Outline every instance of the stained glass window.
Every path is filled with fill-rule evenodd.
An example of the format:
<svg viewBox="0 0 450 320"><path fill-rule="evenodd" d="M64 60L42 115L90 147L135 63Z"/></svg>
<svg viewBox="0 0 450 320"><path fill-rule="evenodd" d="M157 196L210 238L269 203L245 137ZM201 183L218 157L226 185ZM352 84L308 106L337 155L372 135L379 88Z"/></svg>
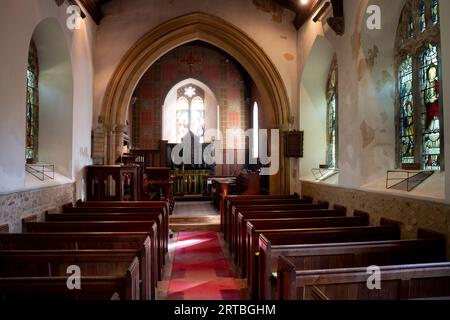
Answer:
<svg viewBox="0 0 450 320"><path fill-rule="evenodd" d="M398 65L398 81L399 135L400 164L420 163L424 170L443 170L443 158L444 154L441 141L443 117L440 96L440 61L439 52L440 48L439 15L439 9L438 0L408 0L403 10L398 30L396 54Z"/></svg>
<svg viewBox="0 0 450 320"><path fill-rule="evenodd" d="M435 25L439 22L439 0L432 0L432 4L431 8L432 12L431 18L432 16L432 24Z"/></svg>
<svg viewBox="0 0 450 320"><path fill-rule="evenodd" d="M415 163L414 153L415 143L414 119L413 84L413 66L412 59L409 55L401 64L399 70L399 83L400 105L401 106L400 113L401 141L401 153L402 163Z"/></svg>
<svg viewBox="0 0 450 320"><path fill-rule="evenodd" d="M204 94L202 90L193 85L189 85L182 88L178 91L177 109L176 118L177 142L181 142L182 138L191 132L198 137L201 143L204 143L205 129L205 117Z"/></svg>
<svg viewBox="0 0 450 320"><path fill-rule="evenodd" d="M425 169L438 170L440 169L440 121L439 84L438 57L437 47L429 44L429 48L425 49L421 56L420 62L421 76L421 98L422 106L421 110L422 114L423 138L423 161L425 164Z"/></svg>
<svg viewBox="0 0 450 320"><path fill-rule="evenodd" d="M413 17L411 14L408 18L408 37L411 38L414 36L414 22Z"/></svg>
<svg viewBox="0 0 450 320"><path fill-rule="evenodd" d="M426 22L426 13L425 4L425 0L419 0L419 28L420 32L426 31L425 30L427 25Z"/></svg>
<svg viewBox="0 0 450 320"><path fill-rule="evenodd" d="M31 41L29 51L27 73L26 75L27 79L26 85L27 89L26 98L26 161L29 163L33 163L37 161L38 146L39 112L39 68L37 50L33 40Z"/></svg>
<svg viewBox="0 0 450 320"><path fill-rule="evenodd" d="M336 57L333 61L330 69L326 95L327 99L327 164L329 168L337 168L337 105L337 64Z"/></svg>

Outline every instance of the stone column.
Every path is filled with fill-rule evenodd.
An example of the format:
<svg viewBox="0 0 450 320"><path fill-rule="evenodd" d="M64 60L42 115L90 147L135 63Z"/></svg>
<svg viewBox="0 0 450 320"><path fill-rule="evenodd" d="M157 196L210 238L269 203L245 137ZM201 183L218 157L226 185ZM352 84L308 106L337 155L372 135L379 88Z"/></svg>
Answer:
<svg viewBox="0 0 450 320"><path fill-rule="evenodd" d="M116 125L114 131L113 131L111 136L113 140L111 146L112 151L111 154L112 158L111 159L111 164L114 164L118 158L122 155L124 141L126 129L126 125L122 124L118 124L120 125Z"/></svg>

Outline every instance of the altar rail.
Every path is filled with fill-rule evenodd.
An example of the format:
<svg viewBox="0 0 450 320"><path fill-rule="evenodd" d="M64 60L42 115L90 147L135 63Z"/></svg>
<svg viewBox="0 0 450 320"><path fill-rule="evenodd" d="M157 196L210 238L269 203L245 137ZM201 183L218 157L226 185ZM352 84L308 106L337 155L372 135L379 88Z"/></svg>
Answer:
<svg viewBox="0 0 450 320"><path fill-rule="evenodd" d="M171 172L172 179L174 182L174 196L195 195L202 195L206 196L211 194L211 191L209 187L207 182L210 175L210 170L175 170Z"/></svg>

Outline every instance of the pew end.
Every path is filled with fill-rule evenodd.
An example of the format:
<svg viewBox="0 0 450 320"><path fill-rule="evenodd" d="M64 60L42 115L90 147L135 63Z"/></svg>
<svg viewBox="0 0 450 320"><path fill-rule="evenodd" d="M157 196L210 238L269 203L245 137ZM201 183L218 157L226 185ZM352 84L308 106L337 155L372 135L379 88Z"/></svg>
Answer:
<svg viewBox="0 0 450 320"><path fill-rule="evenodd" d="M365 222L369 225L370 223L370 219L369 219L370 217L368 213L364 211L355 210L353 215L355 216L353 217L358 217L363 218Z"/></svg>
<svg viewBox="0 0 450 320"><path fill-rule="evenodd" d="M0 234L8 234L10 232L9 225L10 224L3 224L1 225L0 226Z"/></svg>
<svg viewBox="0 0 450 320"><path fill-rule="evenodd" d="M335 204L333 207L333 209L342 211L345 216L347 213L347 209L346 207L341 205Z"/></svg>
<svg viewBox="0 0 450 320"><path fill-rule="evenodd" d="M296 288L293 284L295 283L296 279L296 273L295 266L288 258L281 254L278 259L277 282L278 293L277 300L296 300Z"/></svg>
<svg viewBox="0 0 450 320"><path fill-rule="evenodd" d="M63 209L68 208L73 208L74 207L73 203L67 203L62 206ZM78 206L78 202L77 200L77 204Z"/></svg>
<svg viewBox="0 0 450 320"><path fill-rule="evenodd" d="M126 289L125 296L126 300L140 300L141 295L140 291L141 283L140 270L140 266L138 257L135 257L129 267L127 271L126 278Z"/></svg>
<svg viewBox="0 0 450 320"><path fill-rule="evenodd" d="M325 208L323 209L327 209L331 206L330 205L328 201L318 200L317 203L318 204L323 206Z"/></svg>
<svg viewBox="0 0 450 320"><path fill-rule="evenodd" d="M443 234L437 232L422 228L419 228L417 232L417 239L435 239L438 243L436 250L441 253L441 260L446 262L447 258L447 237Z"/></svg>
<svg viewBox="0 0 450 320"><path fill-rule="evenodd" d="M384 218L382 217L380 220L380 226L391 226L398 227L400 230L401 225L402 224L398 221L390 219Z"/></svg>
<svg viewBox="0 0 450 320"><path fill-rule="evenodd" d="M28 223L34 223L38 222L38 216L36 215L31 215L24 218L22 218L21 223L22 227L22 231L23 233L27 233L28 232L27 227Z"/></svg>

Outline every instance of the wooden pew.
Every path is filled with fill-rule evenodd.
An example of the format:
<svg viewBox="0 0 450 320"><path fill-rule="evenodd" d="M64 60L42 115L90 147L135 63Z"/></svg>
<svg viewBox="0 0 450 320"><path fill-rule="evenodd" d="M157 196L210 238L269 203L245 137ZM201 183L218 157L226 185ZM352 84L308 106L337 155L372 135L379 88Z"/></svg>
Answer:
<svg viewBox="0 0 450 320"><path fill-rule="evenodd" d="M293 268L297 271L347 268L389 265L421 263L427 263L442 262L446 260L446 242L444 237L413 240L386 241L354 243L347 243L320 245L309 245L301 246L295 249L288 249L278 258L277 287L285 286L284 282L295 282L291 268ZM282 300L290 299L290 296L284 297L285 290L278 290L278 298ZM290 266L287 270L284 268L287 264Z"/></svg>
<svg viewBox="0 0 450 320"><path fill-rule="evenodd" d="M328 301L330 300L318 287L314 286L313 285L311 293L312 299L312 300L321 301Z"/></svg>
<svg viewBox="0 0 450 320"><path fill-rule="evenodd" d="M300 198L298 194L295 194L291 195L223 195L220 200L220 211L221 219L225 217L225 212L230 205L230 201L231 202L238 200L243 200L248 199L246 200L257 199L298 199ZM309 198L311 202L312 204L312 199L310 198Z"/></svg>
<svg viewBox="0 0 450 320"><path fill-rule="evenodd" d="M317 294L313 295L312 290L314 286L321 291L322 300L324 296L329 300L400 300L423 299L450 299L450 262L440 263L380 266L381 276L381 290L369 290L367 284L369 275L366 267L360 268L333 269L297 271L290 266L283 255L279 260L286 264L282 266L284 273L290 271L295 280L292 282L287 280L280 283L283 297L292 300L308 300L317 299Z"/></svg>
<svg viewBox="0 0 450 320"><path fill-rule="evenodd" d="M227 230L227 226L229 222L230 217L233 204L242 201L246 200L247 201L256 200L264 202L275 200L281 201L284 200L298 200L299 196L297 194L293 195L270 196L256 195L243 195L223 196L220 202L220 210L222 231L224 232L225 236L228 236ZM310 198L303 200L308 203L312 203L312 199Z"/></svg>
<svg viewBox="0 0 450 320"><path fill-rule="evenodd" d="M258 242L260 233L266 230L298 229L315 228L329 228L346 227L369 226L369 219L367 214L353 217L338 217L316 218L285 219L269 220L247 220L246 231L242 239L242 244L237 253L240 257L241 274L244 279L249 272L250 264L250 253L258 251L259 242Z"/></svg>
<svg viewBox="0 0 450 320"><path fill-rule="evenodd" d="M135 207L142 208L158 208L164 206L170 215L171 212L171 207L169 201L92 201L84 202L80 200L76 202L76 207L120 207L137 208ZM69 204L65 207L71 207L71 204Z"/></svg>
<svg viewBox="0 0 450 320"><path fill-rule="evenodd" d="M346 216L346 210L340 209L318 209L314 210L270 211L238 211L236 221L232 228L231 238L230 241L234 243L232 253L239 252L241 246L244 242L246 231L246 224L248 219L285 219L308 218L342 217Z"/></svg>
<svg viewBox="0 0 450 320"><path fill-rule="evenodd" d="M0 250L101 250L108 249L112 250L133 249L139 251L139 259L141 268L140 273L144 286L146 296L150 296L153 300L155 297L155 288L157 284L157 271L154 264L155 259L151 258L157 254L152 247L152 242L147 232L133 232L129 233L123 232L111 232L107 233L93 232L91 233L52 233L20 234L0 234Z"/></svg>
<svg viewBox="0 0 450 320"><path fill-rule="evenodd" d="M129 297L133 300L146 299L151 299L151 297L146 295L145 291L140 290L141 285L139 259L136 255L136 250L103 250L81 251L41 251L36 250L32 251L0 251L0 278L28 278L51 277L70 277L67 273L68 267L74 265L80 268L81 274L81 286L84 291L83 282L85 277L122 277L128 293L123 298ZM122 288L116 290L122 294ZM107 294L112 296L111 291ZM146 285L143 281L142 285ZM0 289L0 297L2 293Z"/></svg>
<svg viewBox="0 0 450 320"><path fill-rule="evenodd" d="M287 248L295 245L308 244L330 243L349 242L375 241L392 240L400 240L400 230L398 226L387 225L389 226L371 227L354 227L334 228L278 230L261 230L259 237L259 247L257 252L250 253L253 258L250 261L250 265L248 277L250 290L253 298L258 299L271 299L271 294L270 279L273 271L272 266L276 266L279 255Z"/></svg>
<svg viewBox="0 0 450 320"><path fill-rule="evenodd" d="M157 240L158 236L156 224L154 221L106 221L98 222L73 221L69 222L45 222L41 223L37 222L24 224L24 232L29 233L47 233L54 232L58 233L73 232L147 232L151 240L151 244L152 252L156 252L152 257L152 266L158 280L162 280L162 270L163 266L161 257L163 254L162 247L161 249Z"/></svg>
<svg viewBox="0 0 450 320"><path fill-rule="evenodd" d="M82 290L67 290L67 277L41 277L35 278L25 277L23 278L0 278L0 300L5 301L54 301L77 300L87 300L91 301L106 300L137 300L133 294L129 285L125 282L123 277L84 277L82 284Z"/></svg>
<svg viewBox="0 0 450 320"><path fill-rule="evenodd" d="M283 204L263 204L259 205L255 204L249 205L233 205L230 218L228 221L230 222L228 227L229 233L228 237L229 241L230 250L233 251L236 245L235 240L237 236L236 223L237 225L237 216L239 212L243 211L247 212L258 211L290 211L294 210L298 211L302 211L309 210L307 211L315 210L328 209L328 203L318 204L297 204L293 203L289 204Z"/></svg>
<svg viewBox="0 0 450 320"><path fill-rule="evenodd" d="M310 198L301 199L297 197L286 196L288 197L263 198L251 199L253 198L241 199L228 199L226 203L224 214L224 219L225 235L228 236L227 225L229 225L234 206L247 205L263 205L286 204L312 204L312 199Z"/></svg>
<svg viewBox="0 0 450 320"><path fill-rule="evenodd" d="M116 221L154 221L157 225L157 237L158 245L160 249L160 254L159 259L161 259L161 262L164 266L165 262L165 252L163 234L163 218L161 213L77 213L53 214L45 213L45 220L48 222L68 222L83 221L87 222Z"/></svg>
<svg viewBox="0 0 450 320"><path fill-rule="evenodd" d="M159 213L159 212L163 214L163 227L162 227L164 243L164 249L166 253L168 252L169 224L169 216L165 206L161 206L159 203L159 207L150 207L146 208L140 207L132 208L134 207L77 207L75 208L71 207L67 207L63 208L63 213L118 213Z"/></svg>

